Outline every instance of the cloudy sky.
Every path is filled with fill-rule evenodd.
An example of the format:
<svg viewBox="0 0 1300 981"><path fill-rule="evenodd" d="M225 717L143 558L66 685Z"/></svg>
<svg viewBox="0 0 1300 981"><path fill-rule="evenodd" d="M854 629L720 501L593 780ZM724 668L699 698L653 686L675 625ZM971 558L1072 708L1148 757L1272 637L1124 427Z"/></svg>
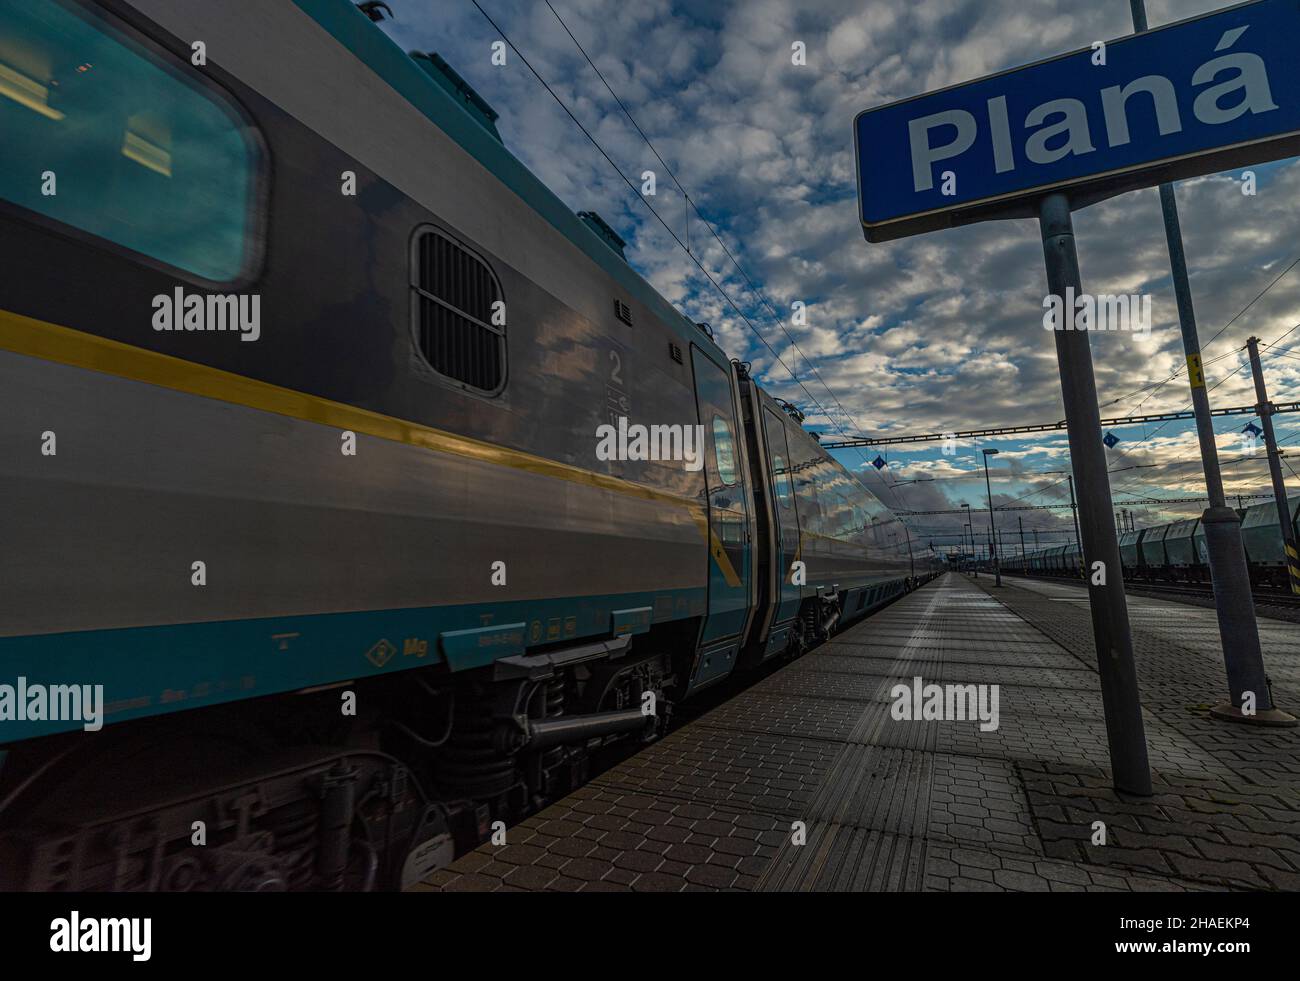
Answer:
<svg viewBox="0 0 1300 981"><path fill-rule="evenodd" d="M710 322L730 356L750 361L768 390L803 407L812 429L877 436L1051 422L1063 418L1054 342L1042 326L1045 279L1036 221L991 222L884 244L866 244L857 220L852 120L859 111L1131 32L1126 0L746 0L688 3L665 0L549 0L481 0L481 5L630 179L657 172L656 196L635 195L512 50L504 66L492 65L492 42L502 39L471 0L388 0L397 17L383 28L402 48L439 52L494 106L506 145L575 210L597 210L627 241L632 265L691 318ZM1212 406L1254 403L1243 343L1253 334L1270 343L1263 362L1272 398L1289 401L1300 389L1300 319L1300 266L1283 274L1300 254L1300 162L1289 160L1256 168L1258 194L1243 195L1240 171L1182 182L1178 198ZM1084 286L1093 293L1146 293L1152 296L1152 330L1145 340L1124 332L1091 335L1103 418L1184 409L1190 401L1185 374L1182 349L1156 190L1122 195L1074 215ZM938 443L841 451L840 459L900 510L943 510L986 500L979 448L997 446L993 489L997 506L1068 503L1066 436L1053 434L961 444L947 457ZM1133 510L1138 527L1199 512L1199 507L1144 504L1144 500L1205 494L1193 428L1186 422L1115 427L1120 443L1108 453L1115 504ZM1268 493L1265 457L1244 455L1240 434L1249 416L1215 420L1228 494ZM1022 518L1029 546L1072 538L1069 508L998 512L1009 550L1019 545L1016 517ZM1211 0L1149 0L1148 19L1153 27L1225 5ZM919 536L945 548L962 533L962 518L919 514L909 520ZM796 376L795 381L652 213L658 211ZM576 37L677 179L670 177L578 49ZM694 213L690 217L678 183L738 261L743 274ZM1300 448L1300 419L1278 416L1279 437ZM807 304L807 324L792 323L794 302ZM806 65L792 65L792 44L806 47ZM1222 332L1218 333L1276 278L1278 282ZM869 463L880 453L889 463L880 473Z"/></svg>

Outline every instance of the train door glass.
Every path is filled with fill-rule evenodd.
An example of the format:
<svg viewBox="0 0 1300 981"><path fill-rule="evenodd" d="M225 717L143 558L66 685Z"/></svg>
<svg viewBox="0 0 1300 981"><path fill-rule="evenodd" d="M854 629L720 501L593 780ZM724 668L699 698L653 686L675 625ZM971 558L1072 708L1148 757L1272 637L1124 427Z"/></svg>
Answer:
<svg viewBox="0 0 1300 981"><path fill-rule="evenodd" d="M793 564L799 557L799 529L794 500L787 435L783 421L769 408L764 411L766 437L772 469L773 496L776 503L774 515L777 528L778 554L778 572L782 581L778 609L773 622L779 625L797 614L802 589L792 581Z"/></svg>
<svg viewBox="0 0 1300 981"><path fill-rule="evenodd" d="M751 559L748 526L747 491L737 454L738 425L730 376L726 370L696 347L692 351L698 412L706 439L705 468L708 502L709 568L708 587L708 611L702 641L704 645L741 633L748 613L750 566Z"/></svg>

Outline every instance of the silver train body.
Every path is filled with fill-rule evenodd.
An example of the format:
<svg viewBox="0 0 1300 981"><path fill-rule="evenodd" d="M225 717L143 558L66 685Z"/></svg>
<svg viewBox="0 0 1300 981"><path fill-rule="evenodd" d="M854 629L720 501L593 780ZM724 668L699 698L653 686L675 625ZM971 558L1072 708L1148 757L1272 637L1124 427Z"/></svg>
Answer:
<svg viewBox="0 0 1300 981"><path fill-rule="evenodd" d="M103 727L0 708L0 866L16 888L337 888L403 885L481 838L493 818L515 819L578 785L608 747L661 734L673 704L745 668L798 653L934 572L934 556L913 551L904 527L709 338L631 271L604 223L574 215L502 146L488 107L439 58L409 58L345 0L39 0L0 12L0 123L10 136L0 174L5 280L0 285L0 583L0 685L103 687ZM623 425L701 427L703 460L605 459L598 434ZM184 832L196 813L220 814L214 846L195 854ZM249 810L233 805L251 785L266 797Z"/></svg>

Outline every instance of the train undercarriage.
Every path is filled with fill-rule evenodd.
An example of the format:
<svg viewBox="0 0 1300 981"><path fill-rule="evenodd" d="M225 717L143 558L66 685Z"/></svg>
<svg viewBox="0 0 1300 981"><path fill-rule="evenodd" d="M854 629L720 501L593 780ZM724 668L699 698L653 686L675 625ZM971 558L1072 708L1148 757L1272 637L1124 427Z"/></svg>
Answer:
<svg viewBox="0 0 1300 981"><path fill-rule="evenodd" d="M0 890L233 890L248 891L401 889L585 783L599 766L665 733L687 660L667 652L693 650L687 622L635 638L619 637L499 660L489 667L456 674L434 667L109 726L93 738L80 732L37 739L0 750Z"/></svg>
<svg viewBox="0 0 1300 981"><path fill-rule="evenodd" d="M694 624L684 621L635 639L625 636L498 660L492 666L453 675L438 666L110 726L91 740L76 732L10 746L0 769L0 889L55 891L362 891L403 889L582 785L601 768L665 733L688 671ZM779 662L796 657L830 637L844 621L843 596L827 592L805 602ZM355 715L339 711L350 698Z"/></svg>
<svg viewBox="0 0 1300 981"><path fill-rule="evenodd" d="M584 783L606 753L658 738L667 728L676 680L672 659L657 645L635 649L623 638L500 661L487 668L452 676L436 667L110 726L91 740L79 732L10 746L0 771L0 890L230 890L251 891L400 889ZM339 710L347 698L357 707L353 716Z"/></svg>

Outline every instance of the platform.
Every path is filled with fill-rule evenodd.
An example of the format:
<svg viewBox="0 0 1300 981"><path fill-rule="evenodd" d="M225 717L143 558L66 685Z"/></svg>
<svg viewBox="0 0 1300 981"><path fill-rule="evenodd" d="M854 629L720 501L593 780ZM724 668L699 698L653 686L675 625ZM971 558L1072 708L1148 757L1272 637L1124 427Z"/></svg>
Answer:
<svg viewBox="0 0 1300 981"><path fill-rule="evenodd" d="M416 890L941 890L1300 890L1300 729L1263 729L1213 721L1205 713L1224 694L1224 676L1213 610L1131 596L1130 607L1155 791L1151 798L1124 797L1110 789L1105 732L1084 588L1014 579L995 591L989 578L948 574L863 621L508 831L508 844L482 846L417 886ZM919 676L925 683L999 686L998 728L982 732L978 721L905 721L892 718L890 690ZM1260 620L1266 662L1279 706L1300 709L1300 625ZM1106 845L1093 844L1097 820L1105 823ZM801 822L806 841L794 843Z"/></svg>

